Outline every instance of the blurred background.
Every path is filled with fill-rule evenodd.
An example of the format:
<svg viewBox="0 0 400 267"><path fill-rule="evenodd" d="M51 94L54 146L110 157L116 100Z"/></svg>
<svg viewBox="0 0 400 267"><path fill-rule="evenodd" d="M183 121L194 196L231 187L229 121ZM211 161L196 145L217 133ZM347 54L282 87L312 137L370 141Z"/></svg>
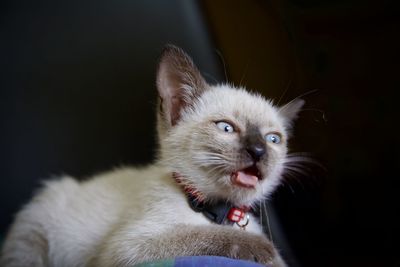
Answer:
<svg viewBox="0 0 400 267"><path fill-rule="evenodd" d="M398 1L324 0L250 0L243 1L213 0L87 1L3 0L0 4L0 165L0 235L4 236L16 211L29 200L42 179L66 173L82 179L117 165L150 163L154 157L155 143L154 111L156 99L155 74L157 59L164 44L172 43L182 47L190 54L210 84L230 81L285 103L302 94L307 103L296 125L291 152L307 152L324 167L306 166L309 174L290 179L274 194L269 206L275 213L273 234L291 266L399 266L399 187L398 120L400 23Z"/></svg>

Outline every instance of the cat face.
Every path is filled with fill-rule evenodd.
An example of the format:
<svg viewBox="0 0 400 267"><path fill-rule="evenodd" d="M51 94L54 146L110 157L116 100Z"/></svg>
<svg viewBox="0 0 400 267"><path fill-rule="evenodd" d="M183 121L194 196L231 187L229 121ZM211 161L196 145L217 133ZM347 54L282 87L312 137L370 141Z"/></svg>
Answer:
<svg viewBox="0 0 400 267"><path fill-rule="evenodd" d="M287 152L287 130L303 103L302 99L280 108L273 106L271 102L258 95L226 85L218 86L211 86L206 83L188 56L178 48L170 46L164 51L161 61L158 76L158 86L161 102L158 124L160 143L160 152L161 161L173 172L178 173L184 182L197 190L209 201L225 199L237 205L250 205L266 196L278 185L283 169L283 165Z"/></svg>

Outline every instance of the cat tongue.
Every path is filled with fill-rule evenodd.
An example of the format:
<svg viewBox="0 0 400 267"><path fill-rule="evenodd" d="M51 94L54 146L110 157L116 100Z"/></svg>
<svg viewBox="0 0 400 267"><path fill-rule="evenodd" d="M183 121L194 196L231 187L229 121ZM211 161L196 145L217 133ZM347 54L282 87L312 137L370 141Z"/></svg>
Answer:
<svg viewBox="0 0 400 267"><path fill-rule="evenodd" d="M240 186L249 188L253 188L257 185L258 179L258 177L244 172L242 171L238 171L234 173L233 174L231 178L233 184Z"/></svg>

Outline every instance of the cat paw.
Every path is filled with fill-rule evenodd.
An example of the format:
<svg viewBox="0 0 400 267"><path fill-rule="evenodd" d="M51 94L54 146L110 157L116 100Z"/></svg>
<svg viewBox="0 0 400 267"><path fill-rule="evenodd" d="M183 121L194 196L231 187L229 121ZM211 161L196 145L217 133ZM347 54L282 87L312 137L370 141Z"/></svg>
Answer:
<svg viewBox="0 0 400 267"><path fill-rule="evenodd" d="M286 266L275 249L272 243L266 238L261 236L253 235L244 235L239 238L234 242L230 246L229 257L239 259L248 260L260 263L269 267L284 267Z"/></svg>

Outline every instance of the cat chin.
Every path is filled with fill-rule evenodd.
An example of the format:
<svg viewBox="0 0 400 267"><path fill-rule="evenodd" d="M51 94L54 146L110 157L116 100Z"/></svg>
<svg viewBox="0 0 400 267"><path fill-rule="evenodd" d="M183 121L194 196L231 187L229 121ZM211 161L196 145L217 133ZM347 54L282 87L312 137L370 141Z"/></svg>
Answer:
<svg viewBox="0 0 400 267"><path fill-rule="evenodd" d="M231 175L226 175L221 177L218 183L212 186L212 190L208 191L205 187L205 198L212 202L213 201L218 201L222 199L228 201L233 204L237 206L250 206L257 201L264 198L263 193L263 181L259 181L256 186L252 187L242 186L236 184L231 181Z"/></svg>
<svg viewBox="0 0 400 267"><path fill-rule="evenodd" d="M265 170L261 169L258 177L254 178L246 177L242 179L257 179L254 184L252 182L237 182L237 172L215 174L215 176L211 176L208 174L198 169L190 174L186 173L182 175L183 180L187 184L191 185L204 196L204 199L210 202L224 200L228 201L238 206L244 205L249 206L263 199L267 198L280 182L279 170Z"/></svg>
<svg viewBox="0 0 400 267"><path fill-rule="evenodd" d="M271 176L273 177L264 177L264 179L258 181L255 187L245 187L236 185L232 183L230 185L231 190L228 194L228 190L223 191L226 193L226 198L231 202L237 205L243 205L250 206L256 203L269 197L270 195L280 183L280 179L277 177Z"/></svg>

